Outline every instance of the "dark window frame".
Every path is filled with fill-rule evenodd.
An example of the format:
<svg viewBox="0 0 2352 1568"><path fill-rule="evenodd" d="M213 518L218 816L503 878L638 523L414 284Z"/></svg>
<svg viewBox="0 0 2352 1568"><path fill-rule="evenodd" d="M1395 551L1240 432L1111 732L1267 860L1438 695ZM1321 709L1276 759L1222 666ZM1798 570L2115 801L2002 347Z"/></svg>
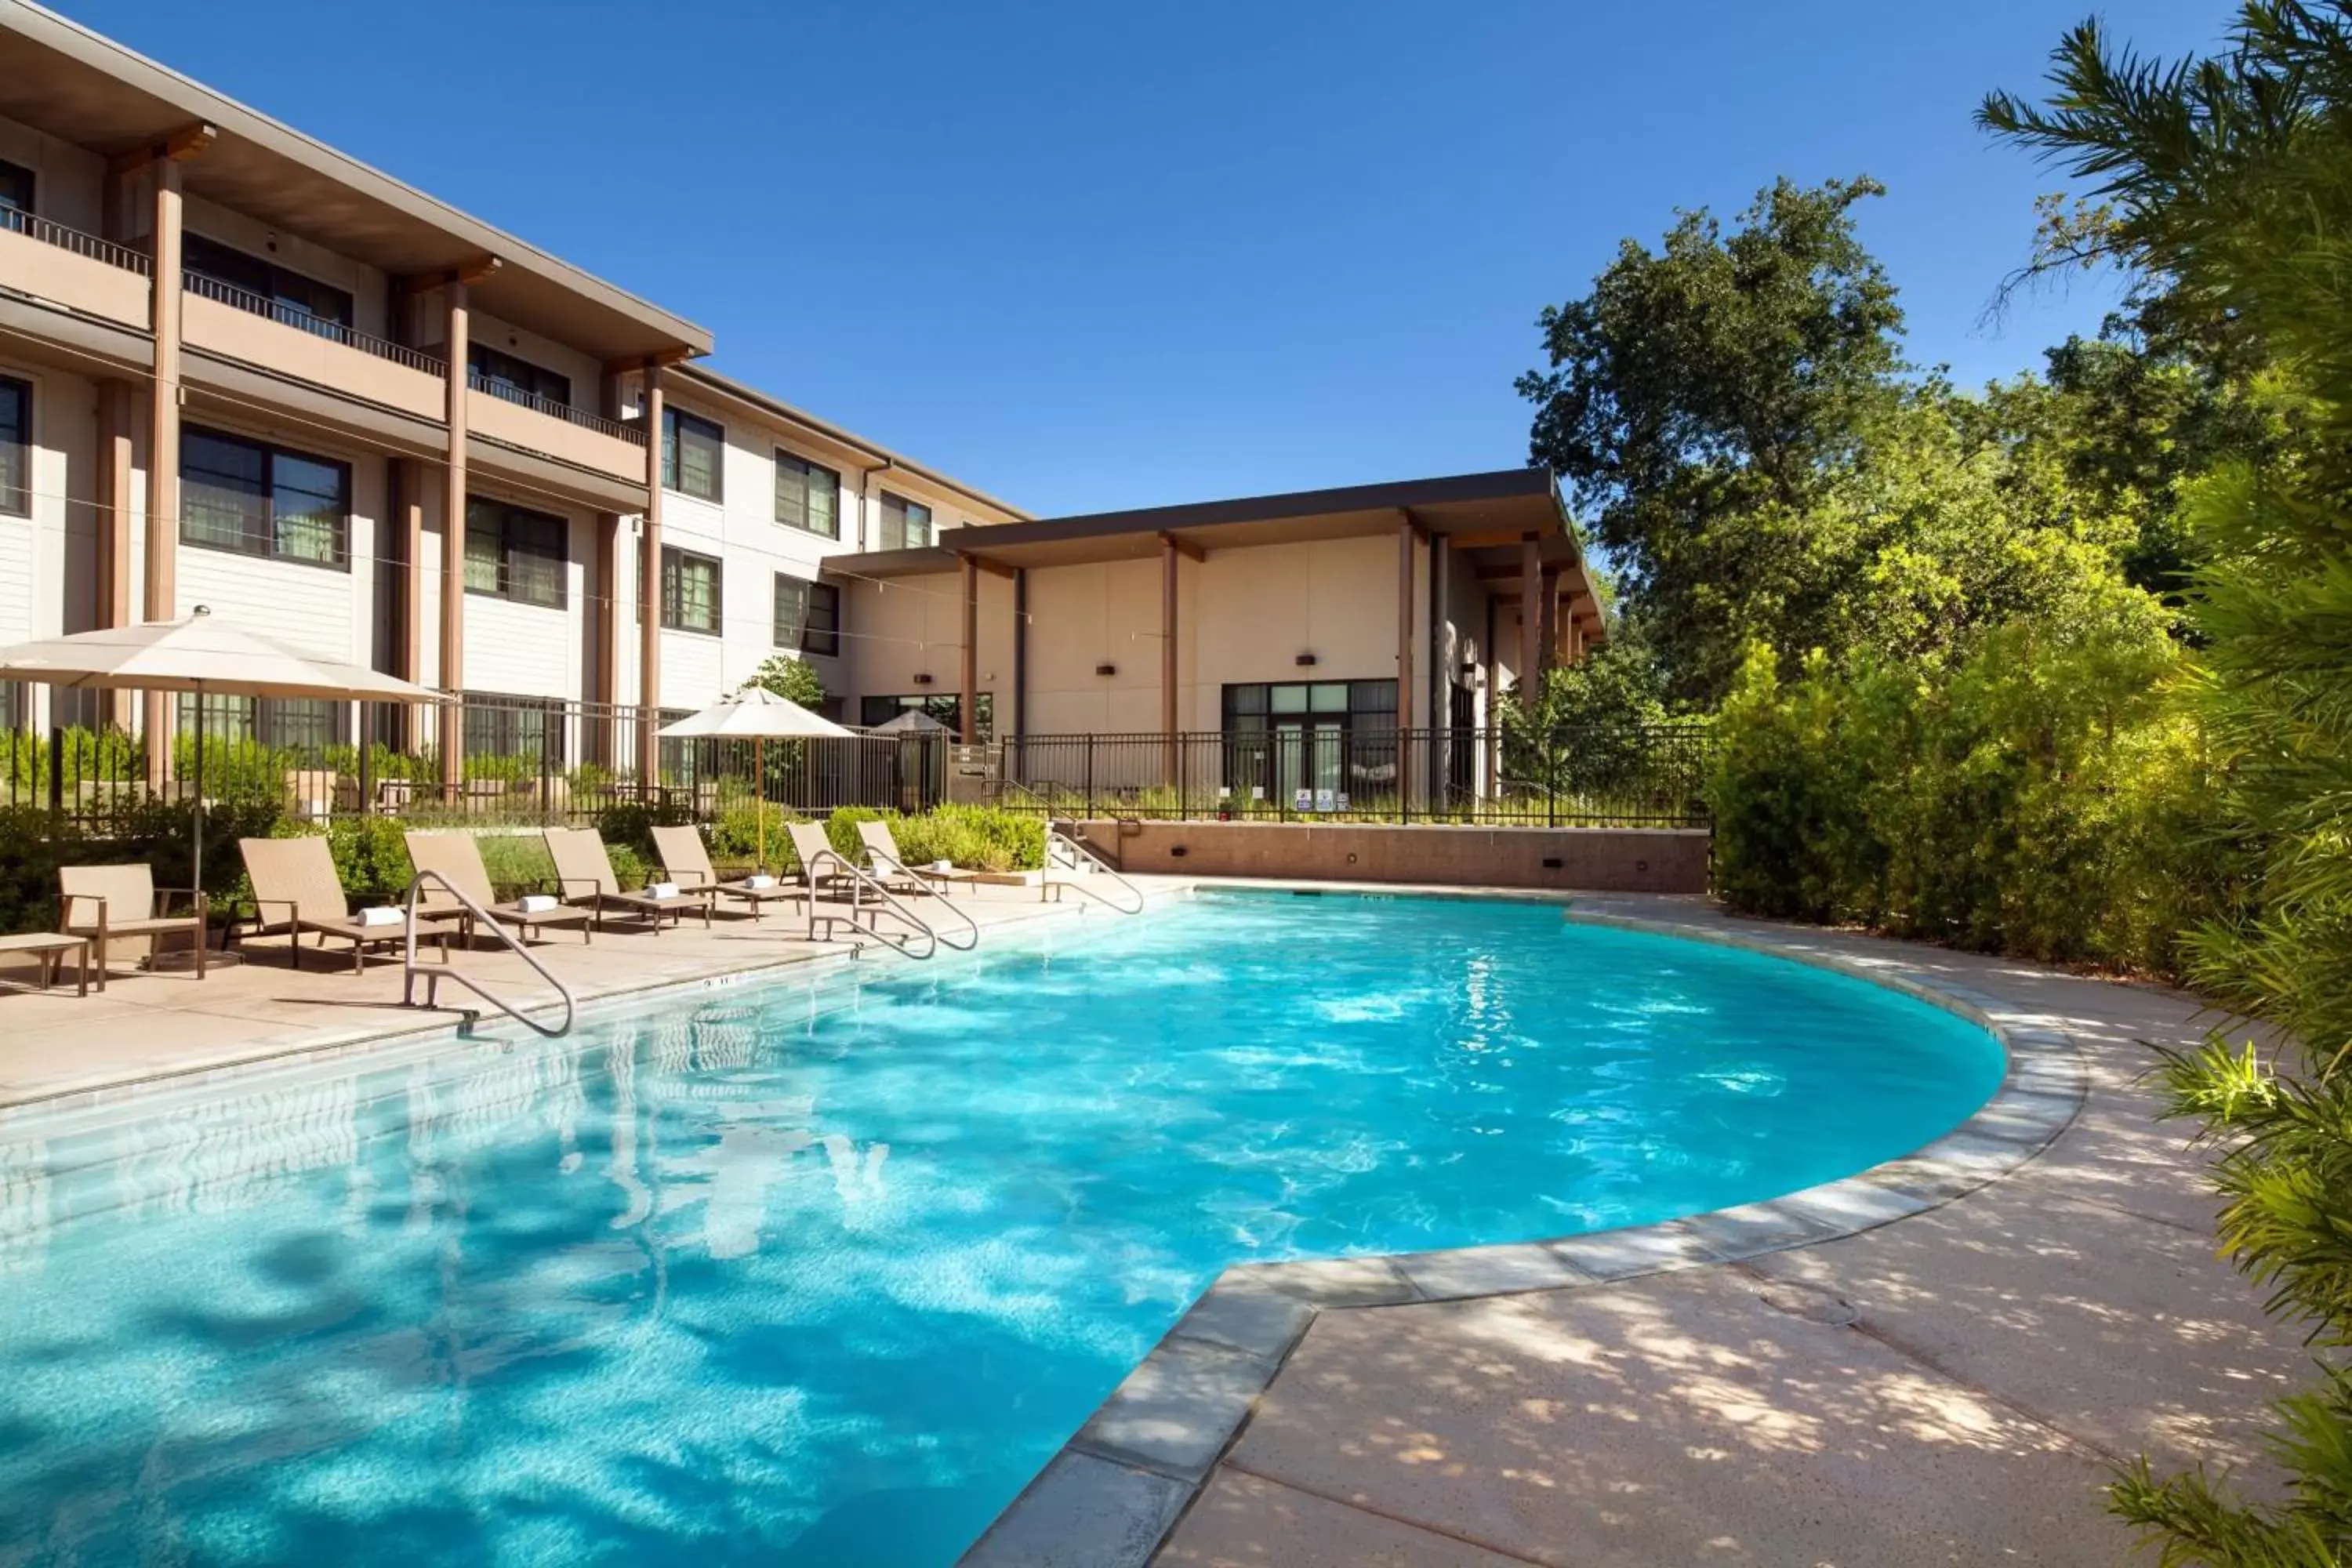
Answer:
<svg viewBox="0 0 2352 1568"><path fill-rule="evenodd" d="M181 499L180 543L191 547L346 574L351 571L350 532L353 500L352 466L350 462L209 427L191 425L183 433L180 485ZM227 542L191 533L194 520L188 500L190 482L188 461L192 446L205 439L261 455L264 497L270 504L270 528L266 547ZM341 510L335 520L332 559L320 560L278 550L275 509L278 463L281 458L335 470L339 474Z"/></svg>
<svg viewBox="0 0 2352 1568"><path fill-rule="evenodd" d="M880 550L927 548L935 543L938 537L935 512L929 505L888 490L879 492L879 517L877 525L882 536L877 542ZM923 537L919 543L909 542L908 526L910 516L918 511L922 515ZM892 515L894 507L897 512L895 542L891 537L894 528Z"/></svg>
<svg viewBox="0 0 2352 1568"><path fill-rule="evenodd" d="M725 426L702 416L666 404L663 410L662 451L662 482L666 490L717 504L724 504ZM683 488L682 437L689 431L708 437L715 449L710 468L710 489L707 492Z"/></svg>
<svg viewBox="0 0 2352 1568"><path fill-rule="evenodd" d="M36 214L39 178L37 170L0 158L0 214L13 215L0 217L0 226L22 231L28 226L25 220ZM20 181L23 193L21 201L8 195L8 186Z"/></svg>
<svg viewBox="0 0 2352 1568"><path fill-rule="evenodd" d="M183 271L257 299L269 307L259 312L291 326L334 337L355 329L356 299L351 291L241 247L190 230L183 236ZM318 304L332 304L340 311L318 310Z"/></svg>
<svg viewBox="0 0 2352 1568"><path fill-rule="evenodd" d="M774 574L772 643L775 647L817 657L839 657L841 597L838 586L780 571ZM789 586L806 590L803 612L794 636L788 637L785 596Z"/></svg>
<svg viewBox="0 0 2352 1568"><path fill-rule="evenodd" d="M724 559L667 543L662 548L660 592L661 628L667 630L714 637L724 635ZM684 625L684 563L688 560L708 563L711 567L710 623L708 626Z"/></svg>
<svg viewBox="0 0 2352 1568"><path fill-rule="evenodd" d="M494 598L529 606L561 611L569 609L569 521L561 515L538 511L490 498L467 497L466 542L466 591L468 595ZM481 523L493 513L500 544L495 564L495 585L480 586L473 579L475 541L487 533ZM552 599L518 589L518 559L551 562L554 566ZM520 522L525 534L541 527L552 541L552 552L526 542L519 548L513 527Z"/></svg>
<svg viewBox="0 0 2352 1568"><path fill-rule="evenodd" d="M18 477L13 480L7 479L5 467L0 467L0 515L26 518L31 517L32 469L34 453L35 389L30 382L19 377L0 375L0 386L14 393L21 414L13 433L0 426L0 447L14 448L13 465Z"/></svg>
<svg viewBox="0 0 2352 1568"><path fill-rule="evenodd" d="M838 542L841 537L842 487L840 471L778 447L774 451L775 486L774 519L780 524ZM819 475L831 483L832 500L830 530L814 527L808 521L810 497ZM787 515L787 488L797 488L798 519ZM796 476L797 486L788 485L787 475Z"/></svg>
<svg viewBox="0 0 2352 1568"><path fill-rule="evenodd" d="M468 384L489 395L520 403L547 403L572 408L572 377L496 346L469 341L467 352ZM485 366L485 360L496 362L495 365Z"/></svg>

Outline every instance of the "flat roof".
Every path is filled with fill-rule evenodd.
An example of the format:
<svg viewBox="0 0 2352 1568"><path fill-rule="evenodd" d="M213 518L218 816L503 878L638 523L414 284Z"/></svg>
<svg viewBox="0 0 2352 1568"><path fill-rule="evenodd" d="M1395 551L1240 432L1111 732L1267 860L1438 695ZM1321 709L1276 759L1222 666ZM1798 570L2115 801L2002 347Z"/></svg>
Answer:
<svg viewBox="0 0 2352 1568"><path fill-rule="evenodd" d="M833 556L823 568L843 577L884 579L952 572L967 555L996 569L1020 569L1159 557L1165 539L1204 551L1392 533L1406 521L1452 544L1459 570L1469 571L1491 595L1517 596L1528 541L1536 542L1540 566L1559 573L1560 591L1596 634L1602 628L1579 537L1550 469L1528 468L1042 520L948 531L931 547Z"/></svg>
<svg viewBox="0 0 2352 1568"><path fill-rule="evenodd" d="M446 273L488 255L503 266L473 289L481 310L580 349L614 359L711 351L708 330L650 303L28 0L0 0L0 113L110 157L150 146L196 122L216 127L216 141L182 166L186 190L401 276Z"/></svg>
<svg viewBox="0 0 2352 1568"><path fill-rule="evenodd" d="M738 380L698 363L678 366L671 372L672 376L751 405L780 422L803 428L832 443L882 459L881 469L908 472L941 489L960 494L989 509L1023 521L1033 521L1034 515L950 476L866 439ZM1003 525L991 525L992 533Z"/></svg>

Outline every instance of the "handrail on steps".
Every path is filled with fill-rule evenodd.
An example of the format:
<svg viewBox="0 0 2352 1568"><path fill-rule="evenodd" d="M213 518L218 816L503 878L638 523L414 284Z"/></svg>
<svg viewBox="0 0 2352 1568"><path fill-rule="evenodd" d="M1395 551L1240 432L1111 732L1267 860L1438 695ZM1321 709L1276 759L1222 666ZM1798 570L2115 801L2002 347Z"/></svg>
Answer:
<svg viewBox="0 0 2352 1568"><path fill-rule="evenodd" d="M439 886L560 994L564 1010L561 1026L550 1027L524 1013L467 975L439 964L425 971L428 994L423 1006L437 1006L437 985L442 977L452 979L520 1023L550 1039L571 1033L576 1021L577 1003L573 993L489 913L437 871L422 868L412 880L406 894L403 1005L416 1005L413 985L419 972L416 951L418 895L428 879Z"/></svg>
<svg viewBox="0 0 2352 1568"><path fill-rule="evenodd" d="M925 961L935 955L941 942L938 932L873 877L830 847L821 852L803 870L808 880L808 939L816 940L819 915L816 906L816 881L821 868L828 859L842 868L852 880L852 913L848 918L830 913L822 917L827 925L845 924L911 958ZM855 912L863 909L860 891L870 888L884 906L929 941L929 945L919 953L871 923L861 923Z"/></svg>
<svg viewBox="0 0 2352 1568"><path fill-rule="evenodd" d="M957 941L933 931L935 940L957 951L969 952L977 947L982 931L969 912L956 906L942 894L932 889L932 895L940 900L929 908L947 910L964 924L968 934L965 940ZM887 872L898 874L919 885L923 885L922 876L888 853L867 845L866 850L869 860L879 863Z"/></svg>
<svg viewBox="0 0 2352 1568"><path fill-rule="evenodd" d="M1076 888L1124 915L1140 914L1147 904L1144 893L1076 834L1075 824L1066 819L1048 819L1046 840L1047 872L1051 876L1057 848L1066 856L1062 868L1074 875L1056 885ZM1098 872L1118 884L1134 900L1132 909L1089 885L1094 874L1077 875L1081 868L1080 856Z"/></svg>

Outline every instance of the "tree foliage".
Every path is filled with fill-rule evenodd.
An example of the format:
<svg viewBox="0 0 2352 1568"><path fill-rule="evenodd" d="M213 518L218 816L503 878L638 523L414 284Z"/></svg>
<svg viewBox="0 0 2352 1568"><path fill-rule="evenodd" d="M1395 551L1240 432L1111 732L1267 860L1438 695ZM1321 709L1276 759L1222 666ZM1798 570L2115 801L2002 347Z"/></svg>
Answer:
<svg viewBox="0 0 2352 1568"><path fill-rule="evenodd" d="M2111 213L2104 245L2169 300L2168 316L2239 362L2270 364L2303 436L2285 449L2237 454L2186 492L2183 531L2192 545L2186 610L2203 644L2198 720L2228 764L2220 806L2260 866L2259 900L2242 916L2210 922L2194 935L2192 974L2228 1004L2274 1025L2302 1057L2277 1063L2217 1041L2167 1066L2173 1113L2198 1119L2221 1149L2222 1237L2243 1270L2271 1289L2272 1308L2306 1321L2323 1344L2352 1343L2352 16L2344 5L2256 0L2241 12L2229 49L2212 58L2169 63L2141 57L2086 22L2060 44L2045 103L1996 93L1981 110L1984 124L2094 182ZM2326 1367L2314 1388L2284 1403L2277 1449L2291 1485L2282 1502L2249 1501L2202 1474L2158 1479L2143 1464L2114 1490L2117 1511L2148 1529L2166 1564L2316 1568L2352 1558L2352 1382Z"/></svg>
<svg viewBox="0 0 2352 1568"><path fill-rule="evenodd" d="M781 652L767 658L740 689L759 688L814 710L829 699L816 668L804 659Z"/></svg>

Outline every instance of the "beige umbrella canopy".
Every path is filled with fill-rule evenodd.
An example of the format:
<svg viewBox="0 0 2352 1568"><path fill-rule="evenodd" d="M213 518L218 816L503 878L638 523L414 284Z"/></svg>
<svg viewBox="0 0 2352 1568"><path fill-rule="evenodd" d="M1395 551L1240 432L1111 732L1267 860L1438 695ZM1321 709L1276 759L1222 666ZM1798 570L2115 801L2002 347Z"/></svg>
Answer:
<svg viewBox="0 0 2352 1568"><path fill-rule="evenodd" d="M759 785L755 798L759 859L764 868L765 739L849 738L853 731L761 687L751 686L657 731L664 738L749 739L754 742L754 774Z"/></svg>
<svg viewBox="0 0 2352 1568"><path fill-rule="evenodd" d="M94 630L0 647L0 678L80 689L125 689L267 697L444 703L449 695L346 662L313 658L198 608L184 620ZM195 790L193 884L201 897L204 795L200 748Z"/></svg>

